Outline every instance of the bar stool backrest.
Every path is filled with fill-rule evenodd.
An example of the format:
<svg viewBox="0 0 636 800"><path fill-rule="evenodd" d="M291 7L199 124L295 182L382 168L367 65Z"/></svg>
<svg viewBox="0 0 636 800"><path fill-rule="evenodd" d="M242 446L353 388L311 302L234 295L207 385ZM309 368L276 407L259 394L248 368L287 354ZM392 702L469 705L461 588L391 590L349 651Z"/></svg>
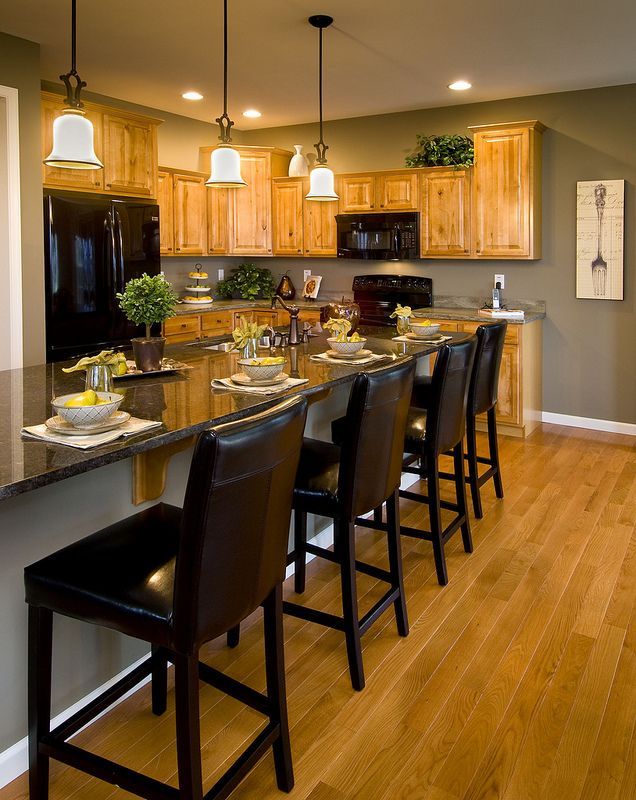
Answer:
<svg viewBox="0 0 636 800"><path fill-rule="evenodd" d="M404 436L412 388L415 366L415 361L410 357L396 365L358 375L353 385L349 399L342 443L338 493L344 512L352 519L381 505L399 485L402 465Z"/></svg>
<svg viewBox="0 0 636 800"><path fill-rule="evenodd" d="M271 409L246 419L214 427L200 435L194 450L185 496L174 584L174 637L184 651L224 633L255 610L279 582L284 579L294 483L301 449L307 406L306 400L297 397L285 401Z"/></svg>
<svg viewBox="0 0 636 800"><path fill-rule="evenodd" d="M439 349L431 381L431 399L427 412L425 441L432 457L436 457L454 447L464 437L468 389L477 340L474 335L467 340L442 345Z"/></svg>
<svg viewBox="0 0 636 800"><path fill-rule="evenodd" d="M475 415L486 412L496 404L498 397L498 382L504 344L507 328L507 320L502 320L492 323L480 325L475 332L477 339L477 346L469 389L468 400L468 413Z"/></svg>

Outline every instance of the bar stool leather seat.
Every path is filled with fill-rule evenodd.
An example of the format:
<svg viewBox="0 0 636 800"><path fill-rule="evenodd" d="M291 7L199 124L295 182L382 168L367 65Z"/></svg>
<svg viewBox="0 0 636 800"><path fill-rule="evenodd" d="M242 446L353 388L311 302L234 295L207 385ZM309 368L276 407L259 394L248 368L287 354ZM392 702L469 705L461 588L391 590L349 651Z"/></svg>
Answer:
<svg viewBox="0 0 636 800"><path fill-rule="evenodd" d="M303 442L302 456L296 478L294 507L309 513L320 513L327 508L334 511L337 509L341 450L339 446L325 441L305 438Z"/></svg>

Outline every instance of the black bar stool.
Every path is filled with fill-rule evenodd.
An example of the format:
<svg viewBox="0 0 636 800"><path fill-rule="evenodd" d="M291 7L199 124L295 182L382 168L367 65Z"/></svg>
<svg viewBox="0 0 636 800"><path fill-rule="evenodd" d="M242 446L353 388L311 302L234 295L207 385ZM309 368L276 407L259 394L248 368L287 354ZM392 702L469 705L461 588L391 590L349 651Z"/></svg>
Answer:
<svg viewBox="0 0 636 800"><path fill-rule="evenodd" d="M404 490L399 496L428 504L431 530L427 531L404 526L400 527L402 534L432 541L437 575L440 585L447 585L448 579L444 549L445 544L457 530L461 528L465 552L472 552L472 541L466 505L463 446L469 380L477 342L474 336L466 341L445 344L440 347L428 390L428 404L425 409L410 407L403 450L412 456L406 458L403 467L404 471L419 475L427 481L427 496ZM449 450L453 453L455 475L456 503L451 503L440 498L438 457ZM453 511L455 515L446 527L442 529L441 508ZM419 458L418 468L410 465Z"/></svg>
<svg viewBox="0 0 636 800"><path fill-rule="evenodd" d="M353 385L344 422L341 446L311 439L304 439L294 495L294 535L295 591L301 594L305 588L305 565L307 552L340 565L343 616L337 616L289 602L282 603L285 613L345 632L350 675L354 689L361 690L365 684L360 637L387 608L394 606L399 634L405 636L409 633L402 577L401 553L399 537L399 513L397 493L401 476L402 444L411 394L415 363L411 358L398 364L358 375ZM387 501L389 571L355 559L355 519ZM356 585L356 570L388 583L390 587L380 600L359 619ZM334 552L307 542L307 512L334 519Z"/></svg>
<svg viewBox="0 0 636 800"><path fill-rule="evenodd" d="M199 678L268 716L268 724L205 796L207 800L226 797L269 748L273 748L278 787L289 792L294 785L286 706L282 620L282 595L293 490L306 414L306 400L295 397L251 418L212 428L199 436L192 461L183 510L161 503L87 537L25 568L26 599L29 604L29 788L31 800L47 800L49 758L53 758L150 800L203 800L199 721ZM150 673L153 678L153 711L160 715L166 708L166 661L175 664L176 733L179 790L75 746L66 740ZM116 630L152 644L152 655L129 675L54 730L50 731L52 624L53 612ZM206 642L225 633L262 604L264 611L267 696L200 662L199 649Z"/></svg>
<svg viewBox="0 0 636 800"><path fill-rule="evenodd" d="M481 325L476 329L477 347L469 386L466 419L466 429L468 474L466 481L470 486L474 512L477 518L483 518L480 489L488 480L493 479L496 497L502 499L504 495L498 450L496 412L499 375L507 327L507 322L503 320ZM427 408L430 401L431 377L424 376L416 378L413 391L413 405L422 408ZM485 413L487 417L487 430L489 449L489 457L478 456L476 437L476 416ZM440 471L440 478L454 479L454 475ZM487 465L488 469L479 476L479 464Z"/></svg>

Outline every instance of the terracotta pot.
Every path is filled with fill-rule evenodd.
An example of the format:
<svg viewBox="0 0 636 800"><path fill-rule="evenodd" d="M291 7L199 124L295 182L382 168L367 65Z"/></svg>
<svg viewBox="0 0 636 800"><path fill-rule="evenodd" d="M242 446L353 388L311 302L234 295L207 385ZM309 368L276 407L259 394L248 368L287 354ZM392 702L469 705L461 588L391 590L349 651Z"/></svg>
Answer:
<svg viewBox="0 0 636 800"><path fill-rule="evenodd" d="M351 324L351 328L350 333L352 333L358 328L360 321L360 307L357 303L350 301L343 300L340 302L331 302L321 308L321 322L325 322L330 319L347 319Z"/></svg>
<svg viewBox="0 0 636 800"><path fill-rule="evenodd" d="M160 369L163 356L166 339L162 337L140 337L131 339L133 350L134 358L137 368L143 372L155 371Z"/></svg>

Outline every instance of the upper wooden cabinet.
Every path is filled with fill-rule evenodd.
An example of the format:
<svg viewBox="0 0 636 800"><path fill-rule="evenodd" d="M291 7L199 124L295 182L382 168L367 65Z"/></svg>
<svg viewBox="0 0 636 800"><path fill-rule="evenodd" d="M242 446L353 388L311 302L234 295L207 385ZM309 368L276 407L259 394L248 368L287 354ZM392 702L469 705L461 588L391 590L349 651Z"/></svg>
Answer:
<svg viewBox="0 0 636 800"><path fill-rule="evenodd" d="M173 177L172 173L162 170L158 170L158 183L157 200L160 210L160 255L170 255L174 254L174 208L173 185Z"/></svg>
<svg viewBox="0 0 636 800"><path fill-rule="evenodd" d="M465 257L470 254L471 176L469 170L456 170L435 167L422 169L420 176L422 213L420 227L421 244L420 253L422 257Z"/></svg>
<svg viewBox="0 0 636 800"><path fill-rule="evenodd" d="M536 259L541 257L541 135L545 127L535 120L499 125L471 126L474 136L475 156L473 202L473 242L474 256L478 258L515 258Z"/></svg>
<svg viewBox="0 0 636 800"><path fill-rule="evenodd" d="M415 169L402 171L343 175L337 176L337 192L340 198L339 205L339 213L359 213L364 212L418 210L418 173Z"/></svg>
<svg viewBox="0 0 636 800"><path fill-rule="evenodd" d="M338 212L338 201L329 202L305 200L305 196L309 190L309 180L305 178L283 178L272 181L273 217L273 254L279 256L334 257L337 251L335 216Z"/></svg>
<svg viewBox="0 0 636 800"><path fill-rule="evenodd" d="M207 187L206 191L207 197L207 234L208 254L212 255L221 254L226 254L229 250L228 223L228 194L230 190L222 188Z"/></svg>
<svg viewBox="0 0 636 800"><path fill-rule="evenodd" d="M174 173L173 177L174 187L174 239L175 255L201 255L206 253L207 247L206 187L205 186L205 177L191 174Z"/></svg>
<svg viewBox="0 0 636 800"><path fill-rule="evenodd" d="M46 188L62 188L108 194L152 198L157 197L158 188L157 165L157 127L162 121L88 102L84 102L84 108L87 118L93 123L95 152L104 165L104 170L75 170L53 169L42 165L42 179ZM52 144L52 121L66 109L63 96L44 91L41 103L41 138L43 159L49 154Z"/></svg>

